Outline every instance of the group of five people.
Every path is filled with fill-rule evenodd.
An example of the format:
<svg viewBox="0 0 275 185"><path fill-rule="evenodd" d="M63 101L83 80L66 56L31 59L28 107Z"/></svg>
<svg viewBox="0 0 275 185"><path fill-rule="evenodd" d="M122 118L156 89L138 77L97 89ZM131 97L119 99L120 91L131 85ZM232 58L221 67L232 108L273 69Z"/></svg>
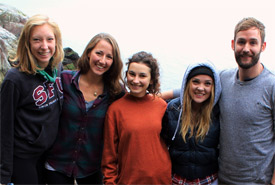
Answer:
<svg viewBox="0 0 275 185"><path fill-rule="evenodd" d="M14 68L8 71L1 87L1 183L30 184L72 184L76 183L81 184L242 184L275 184L275 106L275 76L260 61L260 54L266 48L264 24L253 18L244 18L237 24L232 45L238 68L219 72L211 62L201 62L190 65L185 71L181 88L167 92L160 92L160 76L158 62L150 53L142 51L134 54L128 61L124 81L122 75L123 66L117 41L109 34L101 33L94 36L87 45L78 62L77 70L57 72L57 65L64 58L60 31L56 23L44 15L35 15L28 20L23 29L19 39ZM168 104L163 99L170 99Z"/></svg>

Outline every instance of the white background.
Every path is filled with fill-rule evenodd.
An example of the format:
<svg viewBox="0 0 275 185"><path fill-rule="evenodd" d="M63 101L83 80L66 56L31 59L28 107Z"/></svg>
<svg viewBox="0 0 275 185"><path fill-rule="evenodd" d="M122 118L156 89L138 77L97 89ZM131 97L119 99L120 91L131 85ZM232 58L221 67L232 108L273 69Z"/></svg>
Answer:
<svg viewBox="0 0 275 185"><path fill-rule="evenodd" d="M123 61L126 62L131 55L142 50L152 53L158 60L161 66L162 84L163 89L178 88L187 65L191 62L207 59L211 61L216 65L218 69L222 69L237 66L234 58L234 54L231 48L231 41L234 35L234 27L243 17L254 17L264 23L266 27L266 37L267 47L261 56L261 62L271 70L275 70L275 5L273 5L271 0L193 0L97 0L1 0L0 2L15 7L24 13L29 17L36 14L46 14L57 22L61 29L63 40L63 47L70 47L81 55L86 45L93 36L101 32L105 32L114 36L118 43L122 54Z"/></svg>

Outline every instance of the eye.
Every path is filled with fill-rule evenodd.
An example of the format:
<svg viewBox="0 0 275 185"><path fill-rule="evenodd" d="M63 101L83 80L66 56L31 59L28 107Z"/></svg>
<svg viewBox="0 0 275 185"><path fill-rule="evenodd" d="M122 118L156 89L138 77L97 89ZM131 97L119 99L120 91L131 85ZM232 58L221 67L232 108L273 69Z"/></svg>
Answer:
<svg viewBox="0 0 275 185"><path fill-rule="evenodd" d="M102 55L102 53L103 52L99 51L94 52L98 55Z"/></svg>
<svg viewBox="0 0 275 185"><path fill-rule="evenodd" d="M130 71L127 73L131 76L135 76L135 73L131 71Z"/></svg>
<svg viewBox="0 0 275 185"><path fill-rule="evenodd" d="M38 38L32 38L32 40L36 42L40 41L40 39Z"/></svg>
<svg viewBox="0 0 275 185"><path fill-rule="evenodd" d="M146 74L141 74L139 75L141 78L145 78L146 76Z"/></svg>
<svg viewBox="0 0 275 185"><path fill-rule="evenodd" d="M244 40L238 40L237 44L238 43L239 45L243 45L247 42Z"/></svg>
<svg viewBox="0 0 275 185"><path fill-rule="evenodd" d="M52 37L48 38L48 41L51 41L56 40Z"/></svg>
<svg viewBox="0 0 275 185"><path fill-rule="evenodd" d="M199 84L201 82L197 79L193 79L192 82L194 84Z"/></svg>
<svg viewBox="0 0 275 185"><path fill-rule="evenodd" d="M250 41L251 46L252 45L256 45L258 42L254 40L252 41Z"/></svg>
<svg viewBox="0 0 275 185"><path fill-rule="evenodd" d="M211 86L212 84L212 82L208 81L206 82L205 83L206 86Z"/></svg>
<svg viewBox="0 0 275 185"><path fill-rule="evenodd" d="M113 59L113 56L109 55L107 55L107 58L112 59Z"/></svg>

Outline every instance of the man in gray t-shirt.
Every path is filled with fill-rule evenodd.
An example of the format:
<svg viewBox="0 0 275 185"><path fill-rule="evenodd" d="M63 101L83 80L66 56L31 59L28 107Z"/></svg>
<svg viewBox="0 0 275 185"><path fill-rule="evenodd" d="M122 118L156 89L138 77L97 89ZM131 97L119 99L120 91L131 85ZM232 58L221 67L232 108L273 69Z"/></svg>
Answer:
<svg viewBox="0 0 275 185"><path fill-rule="evenodd" d="M225 70L220 73L222 88L222 92L219 103L220 109L220 126L221 130L220 135L219 177L219 183L222 184L275 184L274 160L275 146L275 131L274 127L275 113L275 75L270 72L260 61L260 54L265 50L266 44L264 40L265 36L265 28L263 24L254 18L245 18L236 25L235 30L234 40L232 40L232 48L235 54L235 58L239 68L233 69Z"/></svg>

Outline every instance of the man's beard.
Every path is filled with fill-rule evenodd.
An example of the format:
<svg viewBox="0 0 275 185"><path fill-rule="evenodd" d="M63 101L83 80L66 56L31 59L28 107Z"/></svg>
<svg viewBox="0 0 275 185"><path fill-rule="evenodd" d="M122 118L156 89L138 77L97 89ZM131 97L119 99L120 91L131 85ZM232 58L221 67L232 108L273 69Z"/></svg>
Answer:
<svg viewBox="0 0 275 185"><path fill-rule="evenodd" d="M256 54L248 55L250 54L240 54L236 52L235 53L235 58L239 66L240 67L244 69L248 69L252 67L258 63L260 56L261 52L260 52ZM247 63L247 64L242 63L242 57L246 57L249 56L252 58L251 63Z"/></svg>

